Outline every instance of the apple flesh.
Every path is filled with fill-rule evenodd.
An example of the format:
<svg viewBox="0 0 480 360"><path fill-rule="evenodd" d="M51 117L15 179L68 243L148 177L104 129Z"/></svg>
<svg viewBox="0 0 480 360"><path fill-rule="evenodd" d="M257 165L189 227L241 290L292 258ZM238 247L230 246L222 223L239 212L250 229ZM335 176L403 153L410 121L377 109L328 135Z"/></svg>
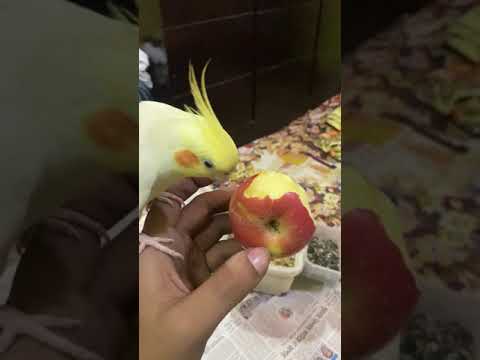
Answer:
<svg viewBox="0 0 480 360"><path fill-rule="evenodd" d="M315 230L315 226L309 208L308 199L304 190L287 175L271 171L266 171L251 177L242 182L233 195L230 202L229 212L233 233L236 239L246 247L264 247L270 251L272 257L285 257L293 255L304 248L311 239Z"/></svg>
<svg viewBox="0 0 480 360"><path fill-rule="evenodd" d="M413 271L405 248L401 223L395 207L383 193L371 185L352 169L345 166L342 170L343 195L342 208L342 356L346 359L360 359L381 349L400 332L413 312L419 298L419 293Z"/></svg>

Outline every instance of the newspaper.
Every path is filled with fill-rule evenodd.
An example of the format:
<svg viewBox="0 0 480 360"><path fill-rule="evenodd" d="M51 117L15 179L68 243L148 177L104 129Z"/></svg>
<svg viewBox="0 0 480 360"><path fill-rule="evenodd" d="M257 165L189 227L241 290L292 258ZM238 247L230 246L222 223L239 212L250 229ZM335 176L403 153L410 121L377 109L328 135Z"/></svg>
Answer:
<svg viewBox="0 0 480 360"><path fill-rule="evenodd" d="M291 291L281 296L274 296L257 293L250 294L222 321L207 344L202 360L335 360L340 359L341 343L341 288L340 283L330 286L314 282L301 277L296 280Z"/></svg>

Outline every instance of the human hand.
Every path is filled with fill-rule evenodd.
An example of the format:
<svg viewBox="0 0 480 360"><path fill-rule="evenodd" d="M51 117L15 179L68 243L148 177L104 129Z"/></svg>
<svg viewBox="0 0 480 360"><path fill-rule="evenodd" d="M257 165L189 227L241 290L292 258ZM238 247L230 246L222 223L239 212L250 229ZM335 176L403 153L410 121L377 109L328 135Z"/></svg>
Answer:
<svg viewBox="0 0 480 360"><path fill-rule="evenodd" d="M45 315L52 324L51 317L73 319L80 322L78 326L65 323L61 326L51 328L52 332L66 340L106 359L126 359L125 354L131 354L132 359L139 357L136 347L138 332L137 314L138 266L137 248L138 225L136 221L104 247L100 246L100 235L94 226L84 225L77 215L83 215L107 230L138 205L138 184L132 179L114 177L92 191L66 203L63 208L75 211L76 216L61 211L62 217L52 217L31 230L26 249L17 270L8 304L29 315ZM18 337L1 357L7 359L66 359L71 357L54 349L47 340L45 345L29 336Z"/></svg>
<svg viewBox="0 0 480 360"><path fill-rule="evenodd" d="M148 235L167 237L175 240L171 248L184 256L184 260L177 259L151 248L146 248L139 258L139 352L141 360L157 359L180 360L192 360L201 358L207 341L220 321L256 286L266 272L269 262L268 252L261 248L244 250L236 240L217 241L224 235L231 232L227 211L231 192L227 190L218 190L197 196L192 202L182 209L176 204L158 203L152 207L147 217L143 231ZM168 190L185 200L208 182L200 179L187 179Z"/></svg>

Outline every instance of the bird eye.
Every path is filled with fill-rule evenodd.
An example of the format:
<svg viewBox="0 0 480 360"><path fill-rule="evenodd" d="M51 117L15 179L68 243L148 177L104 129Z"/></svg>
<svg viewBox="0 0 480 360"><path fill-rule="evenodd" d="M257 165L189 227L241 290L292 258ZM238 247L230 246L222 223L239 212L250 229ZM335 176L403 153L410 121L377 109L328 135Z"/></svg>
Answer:
<svg viewBox="0 0 480 360"><path fill-rule="evenodd" d="M213 166L214 166L212 162L208 160L206 160L205 159L204 164L207 168L213 168Z"/></svg>

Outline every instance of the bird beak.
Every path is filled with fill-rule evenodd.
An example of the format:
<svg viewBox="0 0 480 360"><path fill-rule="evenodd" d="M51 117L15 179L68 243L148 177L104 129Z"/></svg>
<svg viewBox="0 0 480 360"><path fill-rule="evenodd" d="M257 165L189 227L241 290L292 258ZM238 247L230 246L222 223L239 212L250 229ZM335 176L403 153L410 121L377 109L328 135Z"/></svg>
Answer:
<svg viewBox="0 0 480 360"><path fill-rule="evenodd" d="M214 181L215 183L220 185L227 181L229 173L218 173L215 177Z"/></svg>

